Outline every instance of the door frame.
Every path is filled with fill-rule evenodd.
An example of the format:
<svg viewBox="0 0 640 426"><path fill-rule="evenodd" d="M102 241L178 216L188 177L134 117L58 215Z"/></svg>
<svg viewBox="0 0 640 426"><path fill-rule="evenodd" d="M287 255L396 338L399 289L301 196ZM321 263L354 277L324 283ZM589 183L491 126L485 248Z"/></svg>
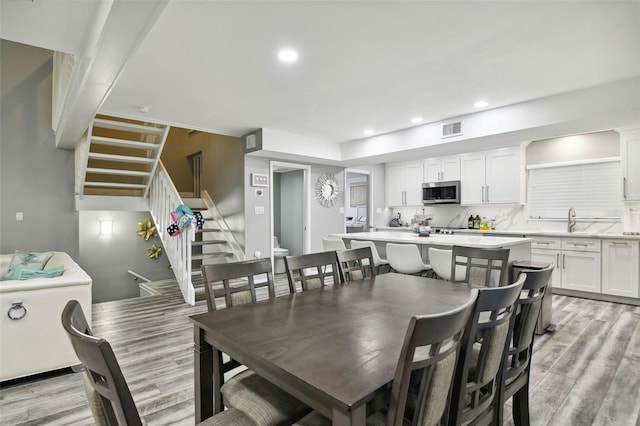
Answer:
<svg viewBox="0 0 640 426"><path fill-rule="evenodd" d="M302 234L303 238L303 253L308 253L311 251L310 246L310 230L311 226L310 213L311 208L310 203L310 182L311 166L303 164L270 160L270 178L273 186L274 179L273 178L275 170L281 168L285 168L293 170L303 170L303 230ZM274 191L272 186L270 193L270 237L273 238L274 230L274 212L273 195ZM274 261L273 248L273 242L270 246L272 265Z"/></svg>
<svg viewBox="0 0 640 426"><path fill-rule="evenodd" d="M348 174L351 173L356 174L367 175L367 201L366 205L367 211L367 218L366 229L363 230L367 233L372 226L372 214L371 209L373 204L371 199L372 195L371 171L349 168L344 168L344 179L343 186L345 194L344 200L346 200L346 192L351 189L348 186ZM345 220L343 220L343 232L346 233L346 214L345 216ZM348 207L345 201L345 209Z"/></svg>

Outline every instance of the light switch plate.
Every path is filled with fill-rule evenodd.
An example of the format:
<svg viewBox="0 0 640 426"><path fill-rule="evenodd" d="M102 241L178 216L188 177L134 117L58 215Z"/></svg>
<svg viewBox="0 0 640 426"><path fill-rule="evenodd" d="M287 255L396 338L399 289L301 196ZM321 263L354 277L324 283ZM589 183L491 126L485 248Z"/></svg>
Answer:
<svg viewBox="0 0 640 426"><path fill-rule="evenodd" d="M251 186L256 187L268 187L268 175L266 174L252 173L251 176Z"/></svg>
<svg viewBox="0 0 640 426"><path fill-rule="evenodd" d="M254 210L256 215L263 215L265 214L265 210L264 206L255 206L255 208Z"/></svg>
<svg viewBox="0 0 640 426"><path fill-rule="evenodd" d="M16 221L22 221L24 220L23 213L24 212L16 212Z"/></svg>

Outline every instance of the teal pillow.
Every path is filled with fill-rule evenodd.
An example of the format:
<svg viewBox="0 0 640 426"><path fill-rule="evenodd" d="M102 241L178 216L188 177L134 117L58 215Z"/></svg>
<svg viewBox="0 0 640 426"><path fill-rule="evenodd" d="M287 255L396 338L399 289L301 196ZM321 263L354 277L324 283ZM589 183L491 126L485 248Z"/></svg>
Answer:
<svg viewBox="0 0 640 426"><path fill-rule="evenodd" d="M42 252L44 253L30 252L28 253L17 250L14 253L14 254L9 267L10 271L14 269L18 265L26 265L28 269L35 270L42 270L51 257L53 256L54 252Z"/></svg>
<svg viewBox="0 0 640 426"><path fill-rule="evenodd" d="M64 266L61 265L56 267L42 270L34 270L29 268L29 265L19 264L17 266L9 271L9 273L1 278L3 280L25 280L33 278L52 278L60 276L64 273Z"/></svg>

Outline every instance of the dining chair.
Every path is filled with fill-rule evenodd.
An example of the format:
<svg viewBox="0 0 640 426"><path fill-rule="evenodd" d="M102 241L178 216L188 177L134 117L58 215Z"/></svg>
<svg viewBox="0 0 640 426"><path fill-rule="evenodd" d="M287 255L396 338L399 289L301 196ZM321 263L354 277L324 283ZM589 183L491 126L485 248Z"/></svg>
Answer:
<svg viewBox="0 0 640 426"><path fill-rule="evenodd" d="M71 341L74 350L85 370L82 374L84 386L90 408L96 425L105 426L119 425L136 426L143 424L129 388L112 348L107 340L94 336L88 324L80 304L75 300L70 300L64 307L61 317L62 325ZM240 426L253 425L253 420L240 410L231 408L200 422L199 425L218 426Z"/></svg>
<svg viewBox="0 0 640 426"><path fill-rule="evenodd" d="M354 248L336 252L339 264L341 277L343 282L347 282L351 281L364 279L367 275L371 277L375 276L375 271L372 253L370 247L364 247L362 248Z"/></svg>
<svg viewBox="0 0 640 426"><path fill-rule="evenodd" d="M239 409L252 418L256 425L269 426L292 421L299 418L310 410L306 405L249 369L245 369L223 383L220 390L225 404L229 407ZM206 265L202 265L202 275L204 279L209 311L216 311L215 297L222 291L227 309L239 305L256 302L256 288L267 287L268 299L274 299L275 295L271 260L267 258L237 262ZM226 373L242 365L232 358L222 363L222 372ZM223 288L219 291L220 283Z"/></svg>
<svg viewBox="0 0 640 426"><path fill-rule="evenodd" d="M355 240L351 240L350 244L351 248L356 248L369 247L371 248L374 265L376 269L376 273L380 274L382 267L389 268L389 263L387 259L381 258L374 242L372 241Z"/></svg>
<svg viewBox="0 0 640 426"><path fill-rule="evenodd" d="M479 289L473 289L467 302L458 308L437 314L411 316L400 352L388 400L382 409L368 416L367 425L403 426L408 425L433 425L444 424L442 419L451 396L452 383L457 359L465 328L477 299ZM318 411L314 411L293 425L300 426L331 426L331 420L323 416ZM410 389L418 389L414 396Z"/></svg>
<svg viewBox="0 0 640 426"><path fill-rule="evenodd" d="M453 393L448 415L449 425L487 425L496 421L498 414L494 408L499 388L499 380L502 369L505 351L513 329L512 317L527 274L520 274L518 280L508 286L480 288L477 301L466 327L456 370L453 386Z"/></svg>
<svg viewBox="0 0 640 426"><path fill-rule="evenodd" d="M399 273L418 275L424 275L428 272L432 271L431 265L423 262L420 250L415 244L403 244L387 243L386 248L388 261L391 269Z"/></svg>
<svg viewBox="0 0 640 426"><path fill-rule="evenodd" d="M267 287L268 300L274 298L275 294L272 268L270 258L263 258L237 262L206 265L201 265L202 275L204 280L208 311L216 311L216 298L224 295L225 305L229 307L240 304L256 302L256 289Z"/></svg>
<svg viewBox="0 0 640 426"><path fill-rule="evenodd" d="M538 270L526 270L526 279L523 286L523 290L517 302L512 337L505 355L503 372L501 377L497 402L497 411L498 415L496 424L501 425L504 419L503 411L504 405L509 398L513 397L512 404L512 414L515 425L529 425L529 387L530 369L533 353L533 345L536 326L541 309L542 301L555 266L551 264L546 268Z"/></svg>
<svg viewBox="0 0 640 426"><path fill-rule="evenodd" d="M341 282L339 268L336 251L327 251L322 252L285 257L285 267L288 279L291 294L296 292L296 284L299 280L301 284L302 291L305 291L322 287L328 284L328 278L332 278L332 284L336 285ZM304 273L306 269L313 269L313 273L309 274Z"/></svg>
<svg viewBox="0 0 640 426"><path fill-rule="evenodd" d="M471 285L477 286L488 287L500 286L504 284L508 278L508 261L510 249L495 249L477 248L461 246L452 246L452 259L450 276L454 276L454 269L464 268L464 278L459 281L457 271L455 274L457 282L462 281Z"/></svg>
<svg viewBox="0 0 640 426"><path fill-rule="evenodd" d="M442 280L451 281L452 250L443 249L439 249L432 247L428 247L428 254L429 262L437 278ZM456 269L456 277L455 281L460 281L464 279L465 269L459 265Z"/></svg>

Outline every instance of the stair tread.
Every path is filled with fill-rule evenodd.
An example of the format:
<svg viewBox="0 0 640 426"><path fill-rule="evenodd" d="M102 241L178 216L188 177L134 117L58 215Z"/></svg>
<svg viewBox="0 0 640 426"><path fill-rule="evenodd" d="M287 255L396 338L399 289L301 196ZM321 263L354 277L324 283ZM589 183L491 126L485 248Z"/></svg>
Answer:
<svg viewBox="0 0 640 426"><path fill-rule="evenodd" d="M228 257L232 257L234 253L228 252L215 252L217 253L196 254L192 255L192 260L200 260L210 258Z"/></svg>
<svg viewBox="0 0 640 426"><path fill-rule="evenodd" d="M151 172L133 170L113 169L105 168L101 168L89 167L86 169L86 173L105 174L119 175L128 176L132 176L147 177L151 175Z"/></svg>
<svg viewBox="0 0 640 426"><path fill-rule="evenodd" d="M99 136L92 136L91 139L92 144L112 146L130 148L148 150L157 150L160 146L154 143L137 141L124 139L111 138Z"/></svg>
<svg viewBox="0 0 640 426"><path fill-rule="evenodd" d="M93 152L89 152L88 158L92 159L125 162L133 163L154 164L157 160L154 158L141 157L110 154L99 153Z"/></svg>
<svg viewBox="0 0 640 426"><path fill-rule="evenodd" d="M95 187L119 188L138 189L145 189L147 185L141 184L130 184L126 183L108 182L85 182L84 186Z"/></svg>
<svg viewBox="0 0 640 426"><path fill-rule="evenodd" d="M148 134L154 134L159 135L164 132L166 127L159 127L140 124L126 122L99 118L95 118L93 121L93 127L97 128L101 128L119 130L141 133Z"/></svg>
<svg viewBox="0 0 640 426"><path fill-rule="evenodd" d="M225 240L215 239L217 240L212 240L196 241L192 242L192 246L200 246L214 244L225 244L228 242Z"/></svg>

